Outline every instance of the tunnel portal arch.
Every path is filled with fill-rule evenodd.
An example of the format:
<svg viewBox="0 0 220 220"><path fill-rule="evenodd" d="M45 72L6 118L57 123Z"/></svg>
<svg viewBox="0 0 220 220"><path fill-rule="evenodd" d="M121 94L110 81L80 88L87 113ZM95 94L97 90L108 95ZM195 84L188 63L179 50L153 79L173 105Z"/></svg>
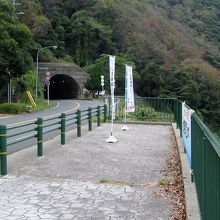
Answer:
<svg viewBox="0 0 220 220"><path fill-rule="evenodd" d="M75 79L70 76L63 74L58 74L53 76L52 76L50 80L49 93L49 98L52 99L74 99L80 96L81 89L79 84ZM44 97L47 98L47 94L48 94L47 90L47 86L45 84L45 90Z"/></svg>
<svg viewBox="0 0 220 220"><path fill-rule="evenodd" d="M48 75L52 76L50 78L51 82L50 86L52 90L52 99L55 99L57 96L59 99L63 97L64 99L73 98L80 98L83 94L85 88L85 84L89 78L89 74L83 70L83 69L76 65L71 63L44 63L40 62L39 64L38 62L38 74L39 80L43 85L48 79ZM66 83L67 80L69 83L65 84L70 88L63 91L62 95L62 96L57 93L61 91L62 87L54 89L53 88L53 79L57 79L55 78L58 77L57 82L61 81L62 77ZM45 90L44 97L47 98L47 89L45 86Z"/></svg>

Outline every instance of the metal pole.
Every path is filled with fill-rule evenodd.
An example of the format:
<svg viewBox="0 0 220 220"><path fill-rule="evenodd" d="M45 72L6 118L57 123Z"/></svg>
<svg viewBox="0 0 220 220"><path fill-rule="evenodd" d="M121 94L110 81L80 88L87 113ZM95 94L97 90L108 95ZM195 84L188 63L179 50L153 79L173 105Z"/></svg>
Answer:
<svg viewBox="0 0 220 220"><path fill-rule="evenodd" d="M5 125L0 125L0 150L1 166L1 175L7 175L7 138L6 140L7 134L7 129Z"/></svg>
<svg viewBox="0 0 220 220"><path fill-rule="evenodd" d="M39 53L41 49L39 51L38 49L37 56L37 62L36 66L37 64L36 69L36 75L35 90L35 102L37 102L38 94L37 95L38 89L38 67L39 57Z"/></svg>
<svg viewBox="0 0 220 220"><path fill-rule="evenodd" d="M179 115L180 121L180 137L182 137L182 102L180 102L180 110L179 114L181 115Z"/></svg>
<svg viewBox="0 0 220 220"><path fill-rule="evenodd" d="M100 122L100 106L98 106L97 109L97 126L99 127L101 123Z"/></svg>
<svg viewBox="0 0 220 220"><path fill-rule="evenodd" d="M66 116L65 113L62 113L61 116L61 145L65 145L65 120Z"/></svg>
<svg viewBox="0 0 220 220"><path fill-rule="evenodd" d="M127 89L127 84L128 76L127 78L127 73L126 71L125 82L125 110L124 115L125 113L125 120L124 118L125 122L126 125L127 120L126 115L127 117L127 94L128 90L127 92L128 87Z"/></svg>
<svg viewBox="0 0 220 220"><path fill-rule="evenodd" d="M81 111L79 110L77 110L77 137L81 137Z"/></svg>
<svg viewBox="0 0 220 220"><path fill-rule="evenodd" d="M42 118L38 118L37 121L37 139L38 155L39 157L43 156L43 120Z"/></svg>
<svg viewBox="0 0 220 220"><path fill-rule="evenodd" d="M111 136L113 136L113 130L114 116L115 112L114 107L114 101L112 107L111 121Z"/></svg>
<svg viewBox="0 0 220 220"><path fill-rule="evenodd" d="M12 80L10 78L9 87L9 101L11 104L12 100Z"/></svg>
<svg viewBox="0 0 220 220"><path fill-rule="evenodd" d="M89 127L89 131L92 131L92 109L91 106L88 110L88 119L89 125L88 123Z"/></svg>
<svg viewBox="0 0 220 220"><path fill-rule="evenodd" d="M36 75L35 90L36 90L35 93L35 103L37 101L38 95L37 96L38 88L38 81L39 69L38 64L39 66L39 54L41 50L49 48L57 49L57 46L47 46L49 47L45 47L38 50L37 55L37 61L36 59L37 63L36 70Z"/></svg>
<svg viewBox="0 0 220 220"><path fill-rule="evenodd" d="M104 108L104 122L108 121L107 120L107 105L105 103Z"/></svg>
<svg viewBox="0 0 220 220"><path fill-rule="evenodd" d="M10 83L8 83L8 104L10 101L10 97L9 99L10 93Z"/></svg>
<svg viewBox="0 0 220 220"><path fill-rule="evenodd" d="M48 103L48 107L49 105L49 86L50 88L49 81L47 87L47 91L48 95L47 93Z"/></svg>

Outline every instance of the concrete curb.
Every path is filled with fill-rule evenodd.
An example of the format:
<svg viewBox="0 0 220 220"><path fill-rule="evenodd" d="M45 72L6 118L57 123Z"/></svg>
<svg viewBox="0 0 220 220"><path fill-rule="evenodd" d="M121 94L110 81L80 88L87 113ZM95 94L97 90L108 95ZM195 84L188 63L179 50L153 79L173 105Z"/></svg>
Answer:
<svg viewBox="0 0 220 220"><path fill-rule="evenodd" d="M185 202L186 208L186 212L187 220L199 220L201 219L199 205L196 190L195 185L192 181L191 183L191 176L189 163L187 157L188 156L184 153L184 149L182 141L179 130L176 129L176 123L175 125L173 122L172 127L176 141L181 162L182 172L184 183Z"/></svg>
<svg viewBox="0 0 220 220"><path fill-rule="evenodd" d="M139 121L127 121L129 122L125 122L128 124L133 124L148 125L159 125L170 126L173 124L170 122L153 122ZM124 122L120 121L117 121L113 123L120 124L124 124ZM111 123L110 121L107 122Z"/></svg>
<svg viewBox="0 0 220 220"><path fill-rule="evenodd" d="M0 114L0 119L11 118L9 117L14 117L14 115L6 115L2 114L1 116Z"/></svg>

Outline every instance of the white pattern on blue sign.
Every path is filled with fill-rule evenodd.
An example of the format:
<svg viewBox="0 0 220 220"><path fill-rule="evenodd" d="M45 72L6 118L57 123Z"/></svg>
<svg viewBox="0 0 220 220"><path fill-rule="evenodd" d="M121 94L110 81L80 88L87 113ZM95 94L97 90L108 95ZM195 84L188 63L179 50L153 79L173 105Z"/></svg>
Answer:
<svg viewBox="0 0 220 220"><path fill-rule="evenodd" d="M50 80L45 80L45 83L48 87L50 84Z"/></svg>

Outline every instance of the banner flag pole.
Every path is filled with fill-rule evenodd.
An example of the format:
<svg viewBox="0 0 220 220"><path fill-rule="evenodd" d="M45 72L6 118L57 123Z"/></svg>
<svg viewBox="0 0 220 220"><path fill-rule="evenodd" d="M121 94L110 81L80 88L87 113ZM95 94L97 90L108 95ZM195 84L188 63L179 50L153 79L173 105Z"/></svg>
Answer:
<svg viewBox="0 0 220 220"><path fill-rule="evenodd" d="M110 82L111 98L111 104L112 108L110 109L112 109L111 113L112 111L111 117L112 115L111 120L111 132L109 137L106 141L106 142L111 143L115 143L119 141L113 136L113 128L115 116L115 104L114 97L115 81L115 56L113 56L109 55L109 62L110 78Z"/></svg>
<svg viewBox="0 0 220 220"><path fill-rule="evenodd" d="M128 65L125 65L125 101L124 116L124 124L121 129L124 131L130 130L129 129L126 123L127 123L127 101L128 95L127 97L128 93L127 95L128 89L128 81L127 83L128 77Z"/></svg>
<svg viewBox="0 0 220 220"><path fill-rule="evenodd" d="M133 70L131 66L126 65L126 69L125 86L125 125L121 129L125 131L129 129L126 124L127 122L127 114L130 112L135 112L134 92L133 83Z"/></svg>

